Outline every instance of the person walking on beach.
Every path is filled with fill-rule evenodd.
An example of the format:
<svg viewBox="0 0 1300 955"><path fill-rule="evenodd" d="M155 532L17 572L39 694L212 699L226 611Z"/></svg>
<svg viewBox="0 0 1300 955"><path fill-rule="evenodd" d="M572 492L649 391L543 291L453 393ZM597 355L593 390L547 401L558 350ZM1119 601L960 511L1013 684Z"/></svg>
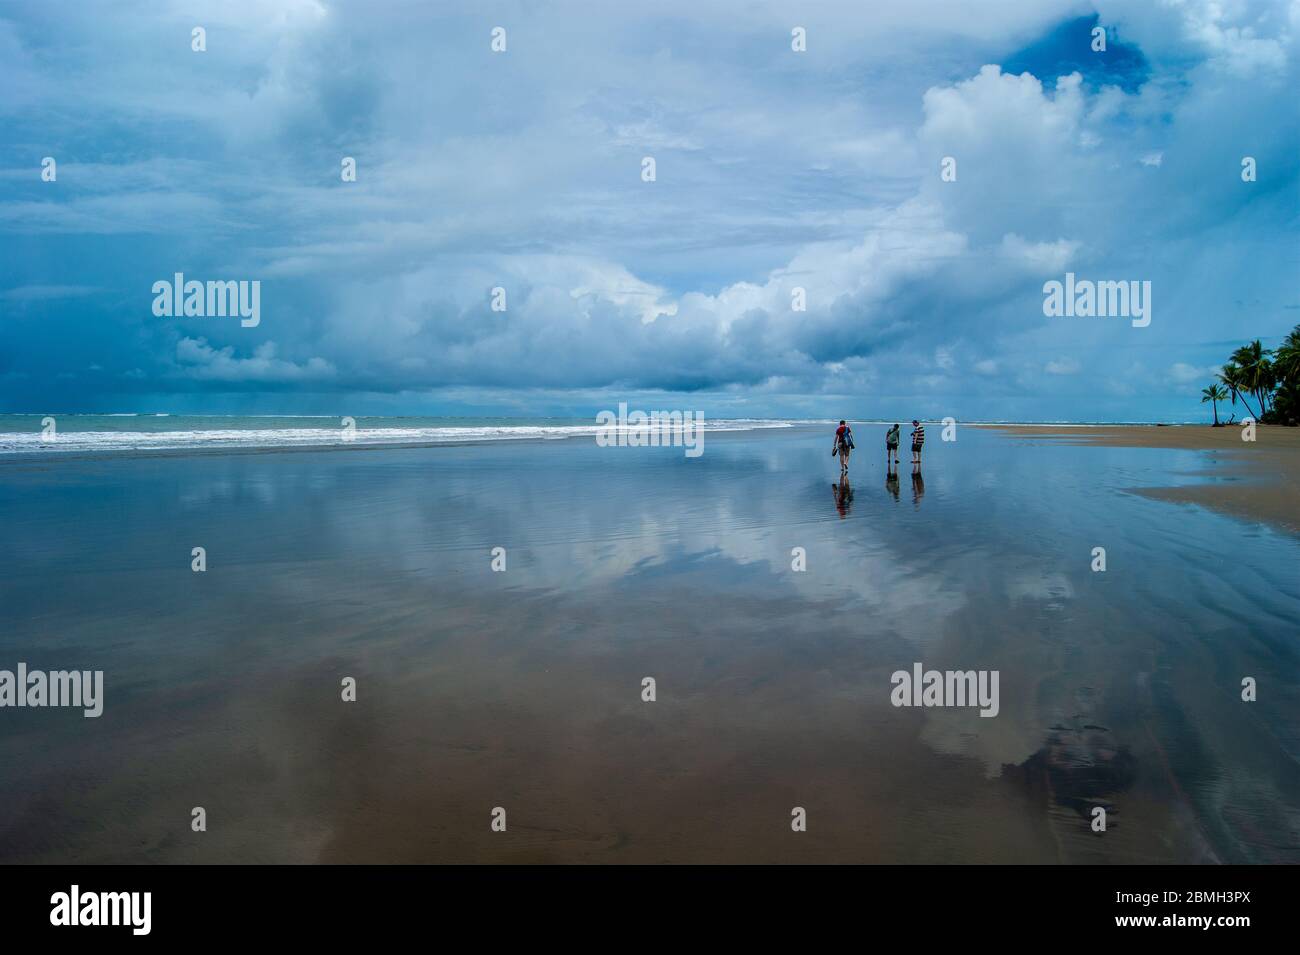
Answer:
<svg viewBox="0 0 1300 955"><path fill-rule="evenodd" d="M924 432L924 428L919 421L914 419L912 423L913 427L911 434L912 446L911 444L912 458L912 463L918 467L921 463L921 455L925 437Z"/></svg>
<svg viewBox="0 0 1300 955"><path fill-rule="evenodd" d="M854 447L851 429L844 420L841 420L835 434L835 438L832 453L840 456L841 474L847 474L850 454Z"/></svg>
<svg viewBox="0 0 1300 955"><path fill-rule="evenodd" d="M887 459L887 470L898 463L900 437L900 425L896 422L892 428L887 431L886 439Z"/></svg>

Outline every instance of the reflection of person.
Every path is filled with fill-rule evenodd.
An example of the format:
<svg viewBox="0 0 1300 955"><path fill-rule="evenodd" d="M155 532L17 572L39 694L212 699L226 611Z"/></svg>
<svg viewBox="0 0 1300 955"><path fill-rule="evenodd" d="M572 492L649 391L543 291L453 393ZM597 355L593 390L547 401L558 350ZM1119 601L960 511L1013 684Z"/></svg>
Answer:
<svg viewBox="0 0 1300 955"><path fill-rule="evenodd" d="M914 506L919 507L919 503L925 492L924 481L918 464L913 468L912 475L912 481Z"/></svg>
<svg viewBox="0 0 1300 955"><path fill-rule="evenodd" d="M853 494L850 484L846 476L842 476L840 484L833 484L832 487L837 509L841 518L844 519L847 515L852 502Z"/></svg>
<svg viewBox="0 0 1300 955"><path fill-rule="evenodd" d="M896 422L892 428L887 431L886 439L887 459L887 465L898 463L900 436L900 425Z"/></svg>
<svg viewBox="0 0 1300 955"><path fill-rule="evenodd" d="M893 495L895 502L899 500L900 491L899 478L896 470L892 469L887 469L886 481L885 482L886 490Z"/></svg>
<svg viewBox="0 0 1300 955"><path fill-rule="evenodd" d="M847 473L850 453L854 446L851 429L844 420L841 420L835 434L835 439L833 447L833 454L839 453L842 475Z"/></svg>

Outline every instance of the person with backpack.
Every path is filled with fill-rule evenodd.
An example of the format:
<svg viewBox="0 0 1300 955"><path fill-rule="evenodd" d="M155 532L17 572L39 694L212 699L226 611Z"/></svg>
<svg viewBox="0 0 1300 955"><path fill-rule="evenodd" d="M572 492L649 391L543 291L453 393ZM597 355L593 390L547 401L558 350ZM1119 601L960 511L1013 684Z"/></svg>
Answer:
<svg viewBox="0 0 1300 955"><path fill-rule="evenodd" d="M850 454L854 447L851 429L844 420L841 420L835 434L832 455L839 454L842 474L847 474Z"/></svg>
<svg viewBox="0 0 1300 955"><path fill-rule="evenodd" d="M886 439L887 459L887 469L898 464L900 438L900 425L896 422L892 428L887 431Z"/></svg>

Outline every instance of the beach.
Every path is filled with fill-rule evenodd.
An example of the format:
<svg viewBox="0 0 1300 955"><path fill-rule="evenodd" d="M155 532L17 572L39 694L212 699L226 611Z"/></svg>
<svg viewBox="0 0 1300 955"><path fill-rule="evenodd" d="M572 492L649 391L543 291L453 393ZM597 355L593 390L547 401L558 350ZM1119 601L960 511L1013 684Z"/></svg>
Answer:
<svg viewBox="0 0 1300 955"><path fill-rule="evenodd" d="M1294 534L1300 534L1300 428L1256 426L1253 441L1243 441L1243 428L1236 424L1218 428L1201 425L1156 426L1107 426L1065 427L1045 425L988 426L1001 432L1027 438L1077 442L1110 447L1193 450L1208 452L1198 473L1207 479L1204 483L1163 488L1146 488L1139 492L1163 499L1200 505L1251 520L1265 522Z"/></svg>
<svg viewBox="0 0 1300 955"><path fill-rule="evenodd" d="M1242 451L1237 429L960 429L950 443L932 426L919 480L904 459L897 482L886 476L882 426L859 425L846 493L826 425L710 432L696 459L676 447L598 447L589 435L395 447L264 448L19 454L1 458L0 667L103 670L103 712L16 708L0 717L0 862L1216 863L1300 862L1299 539L1287 527L1284 482L1294 481L1295 438L1261 428L1258 447ZM915 666L999 673L1000 707L991 719L972 707L898 707L891 702L891 676ZM1257 682L1258 699L1241 701L1244 677ZM791 829L793 810L805 810L806 832ZM194 808L205 809L206 831L191 828ZM203 547L207 569L193 570L193 548Z"/></svg>

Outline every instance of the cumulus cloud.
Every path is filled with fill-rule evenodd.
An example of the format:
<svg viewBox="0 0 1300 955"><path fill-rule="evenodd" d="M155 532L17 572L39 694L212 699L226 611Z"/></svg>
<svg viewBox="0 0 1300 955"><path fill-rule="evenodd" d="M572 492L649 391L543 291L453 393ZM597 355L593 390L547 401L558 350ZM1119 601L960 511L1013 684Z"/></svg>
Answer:
<svg viewBox="0 0 1300 955"><path fill-rule="evenodd" d="M1206 368L1228 313L1260 337L1284 332L1293 286L1287 250L1298 168L1295 124L1278 124L1294 74L1294 24L1254 5L1099 3L1099 17L1151 61L1139 82L1108 85L1069 58L1059 69L1003 70L1025 45L1078 17L1076 3L1014 3L977 10L955 1L867 10L845 2L809 12L810 53L787 53L788 23L780 7L760 3L747 23L676 0L654 9L514 11L510 53L493 58L474 11L334 4L285 3L270 18L222 14L211 21L222 54L200 62L174 39L175 21L99 7L65 27L41 7L3 13L0 76L21 90L22 109L2 105L19 141L58 140L61 125L84 124L104 146L61 161L58 188L32 177L26 152L0 152L13 193L0 200L0 245L16 254L36 236L60 252L41 260L9 254L8 287L99 287L107 293L40 304L80 333L54 347L30 306L23 324L0 325L0 353L14 355L39 378L101 364L86 392L129 380L182 389L199 383L282 396L290 384L325 392L406 395L464 389L509 403L518 390L666 389L709 393L728 406L778 412L790 396L928 394L938 406L962 398L1057 415L1075 404L1061 376L1108 378L1116 362L1158 346L1178 368ZM255 333L148 316L149 284L176 271L263 281L265 319ZM1148 329L1043 318L1041 281L1070 269L1101 279L1151 279L1160 311ZM140 31L140 59L100 55L86 37ZM1181 401L1177 371L1143 379L1144 399ZM1247 149L1260 160L1261 181L1246 189L1235 171ZM357 182L339 180L343 155L357 158ZM641 182L640 159L656 156L658 180ZM1245 273L1259 307L1238 309ZM489 309L490 289L506 289L507 311ZM77 50L93 58L77 70L62 69ZM1113 390L1112 412L1123 415L1130 396ZM955 161L956 180L940 178L944 158ZM40 36L63 38L37 57Z"/></svg>
<svg viewBox="0 0 1300 955"><path fill-rule="evenodd" d="M184 374L192 378L233 383L242 382L275 383L311 381L325 379L334 375L335 371L330 363L315 356L302 364L296 364L276 357L277 348L274 342L268 341L256 346L251 357L237 358L233 346L216 349L210 346L205 338L187 338L180 339L176 347L176 358L184 367Z"/></svg>
<svg viewBox="0 0 1300 955"><path fill-rule="evenodd" d="M1192 384L1203 386L1217 382L1217 375L1222 371L1222 365L1194 366L1184 362L1176 362L1168 368L1167 376L1175 385L1184 386Z"/></svg>
<svg viewBox="0 0 1300 955"><path fill-rule="evenodd" d="M1046 362L1044 369L1048 374L1057 375L1074 375L1078 374L1081 368L1080 364L1075 360L1068 358L1062 358Z"/></svg>
<svg viewBox="0 0 1300 955"><path fill-rule="evenodd" d="M1024 265L1036 273L1055 273L1064 270L1080 247L1081 243L1066 239L1058 239L1053 242L1029 242L1014 233L1009 233L1002 238L1001 249L1004 256L1013 261Z"/></svg>

